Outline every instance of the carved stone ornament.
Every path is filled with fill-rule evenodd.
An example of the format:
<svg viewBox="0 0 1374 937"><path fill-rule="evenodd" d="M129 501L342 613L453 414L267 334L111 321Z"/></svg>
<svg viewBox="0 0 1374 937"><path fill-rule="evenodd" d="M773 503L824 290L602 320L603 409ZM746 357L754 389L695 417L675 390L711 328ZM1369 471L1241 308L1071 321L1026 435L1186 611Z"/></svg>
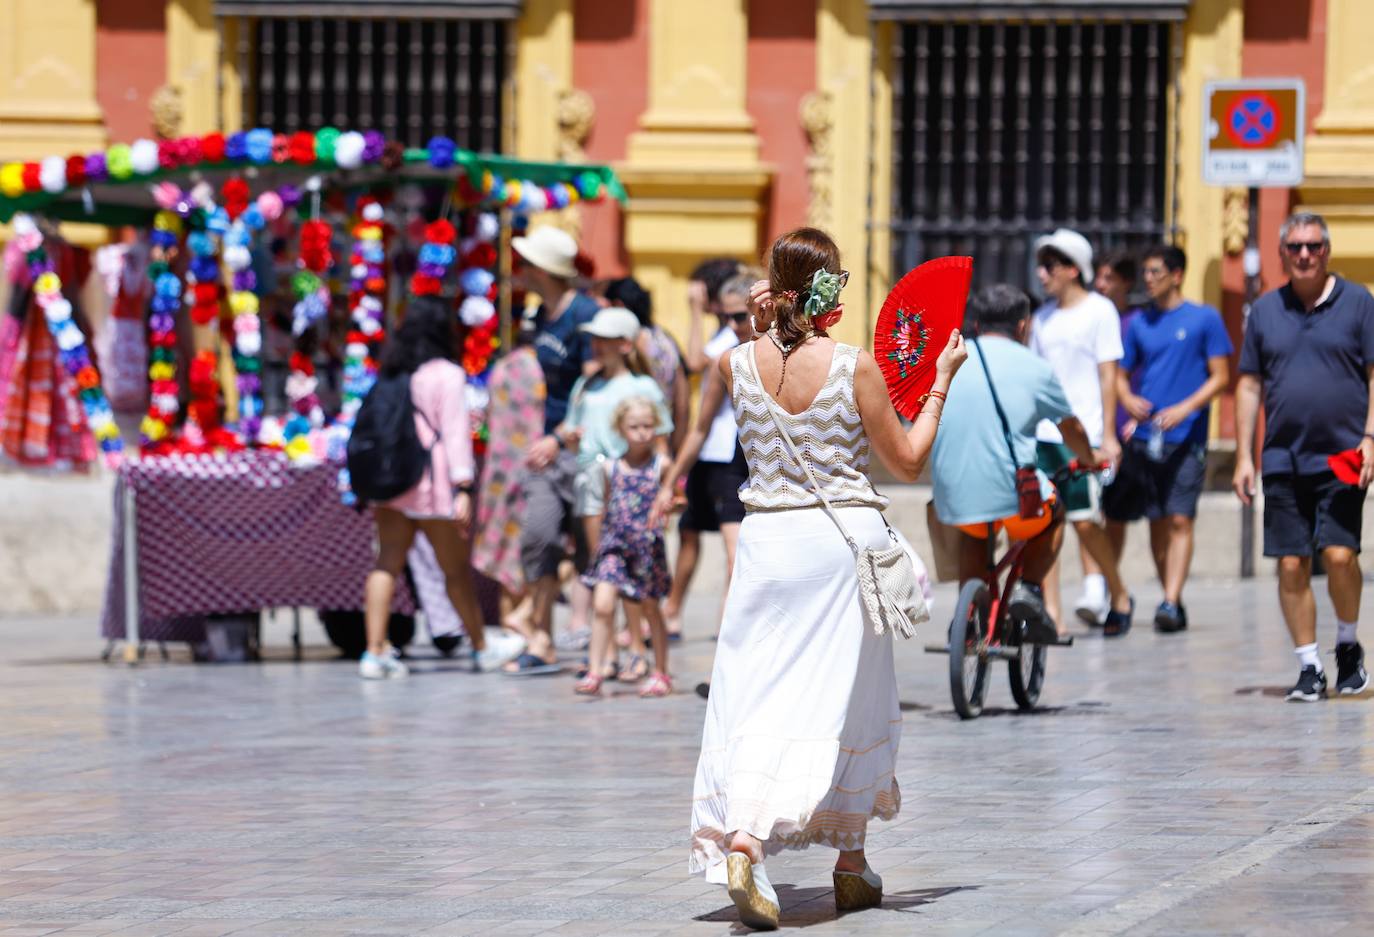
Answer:
<svg viewBox="0 0 1374 937"><path fill-rule="evenodd" d="M585 160L585 154L583 146L589 135L595 119L595 108L594 101L590 94L579 89L567 89L560 93L558 109L559 135L559 157L562 161L577 162Z"/></svg>
<svg viewBox="0 0 1374 937"><path fill-rule="evenodd" d="M1226 255L1239 256L1244 250L1248 238L1249 220L1248 192L1244 187L1235 186L1226 188L1224 194L1223 219L1223 244Z"/></svg>
<svg viewBox="0 0 1374 937"><path fill-rule="evenodd" d="M831 94L824 91L812 91L803 98L800 106L799 117L810 143L811 151L806 160L810 192L810 199L807 216L808 224L824 229L831 227L833 195L833 161L832 140L834 124Z"/></svg>
<svg viewBox="0 0 1374 937"><path fill-rule="evenodd" d="M171 85L163 85L151 96L149 104L153 129L159 138L169 139L179 136L184 114L182 96L179 89Z"/></svg>

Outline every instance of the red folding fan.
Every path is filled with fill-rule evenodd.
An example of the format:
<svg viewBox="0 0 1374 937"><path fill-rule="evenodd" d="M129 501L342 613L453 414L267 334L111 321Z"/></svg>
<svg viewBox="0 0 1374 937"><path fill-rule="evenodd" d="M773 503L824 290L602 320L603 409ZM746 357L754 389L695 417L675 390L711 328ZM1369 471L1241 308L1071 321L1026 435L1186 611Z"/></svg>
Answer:
<svg viewBox="0 0 1374 937"><path fill-rule="evenodd" d="M950 256L930 260L908 272L889 293L878 315L874 339L874 355L885 377L891 399L898 412L908 419L914 419L935 380L935 363L953 331L962 325L972 277L972 257Z"/></svg>

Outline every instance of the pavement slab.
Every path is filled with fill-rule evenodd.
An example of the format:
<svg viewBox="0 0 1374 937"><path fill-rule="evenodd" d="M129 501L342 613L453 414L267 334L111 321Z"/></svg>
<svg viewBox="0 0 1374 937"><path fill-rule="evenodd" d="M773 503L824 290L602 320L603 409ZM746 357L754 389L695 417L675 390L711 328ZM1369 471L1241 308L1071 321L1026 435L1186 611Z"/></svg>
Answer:
<svg viewBox="0 0 1374 937"><path fill-rule="evenodd" d="M414 647L411 679L366 684L311 631L304 661L289 658L287 615L267 629L268 660L248 666L196 666L178 646L133 668L99 662L94 616L0 620L9 653L0 672L0 937L63 935L571 935L730 935L742 933L725 891L686 874L688 815L704 705L691 688L710 672L715 596L696 595L687 607L687 639L672 648L677 692L665 700L641 700L625 685L599 701L574 698L571 675L521 679L472 674L423 645ZM1079 627L1075 647L1052 650L1040 709L1018 713L997 664L983 718L963 723L951 710L946 659L920 651L938 627L899 647L897 659L904 723L898 774L905 804L896 820L871 827L868 854L887 884L884 907L836 919L827 849L785 854L768 862L783 905L782 926L812 935L1223 935L1374 934L1374 693L1299 706L1281 700L1297 673L1271 582L1211 582L1188 587L1189 632L1159 636L1147 621L1158 592L1142 586L1137 628L1115 641ZM1319 593L1323 646L1330 651L1335 619ZM935 619L949 615L954 592L941 586Z"/></svg>

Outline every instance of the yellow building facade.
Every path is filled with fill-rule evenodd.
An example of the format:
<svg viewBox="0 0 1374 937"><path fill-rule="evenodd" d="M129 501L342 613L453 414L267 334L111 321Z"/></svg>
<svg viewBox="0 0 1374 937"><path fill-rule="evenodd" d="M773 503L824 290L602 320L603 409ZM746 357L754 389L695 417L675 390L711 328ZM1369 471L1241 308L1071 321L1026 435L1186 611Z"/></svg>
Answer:
<svg viewBox="0 0 1374 937"><path fill-rule="evenodd" d="M783 224L818 223L834 233L855 276L846 299L851 310L838 331L848 341L868 341L874 311L897 273L891 251L893 64L892 20L876 20L868 0L825 0L785 6L815 20L800 31L814 47L814 77L803 107L788 116L809 149L801 165L776 165L764 159L759 128L747 105L753 82L767 81L767 62L750 61L751 21L749 0L626 0L626 9L644 38L644 61L626 63L625 82L641 84L645 104L616 164L630 194L617 231L624 263L651 288L670 327L685 327L685 279L701 258L719 253L757 260L767 244L769 192L784 175L806 174L810 192L808 209ZM0 157L25 159L98 149L112 142L95 92L112 62L97 63L97 0L9 0L0 7ZM1201 174L1202 89L1206 81L1243 76L1245 0L1193 0L1176 32L1178 60L1167 148L1177 171L1171 175L1168 226L1189 251L1188 294L1222 305L1227 257L1236 253L1246 207L1236 193L1203 185ZM1308 180L1295 197L1329 215L1350 270L1368 283L1374 274L1374 79L1362 63L1374 26L1359 0L1327 0L1322 74L1326 93L1308 148ZM576 68L581 4L572 0L523 0L513 24L505 93L511 119L504 146L519 157L548 159L568 154L570 133L587 135L589 126L571 130L567 102L579 103ZM236 19L217 16L216 0L164 0L165 84L178 102L177 131L184 134L240 127L243 82Z"/></svg>

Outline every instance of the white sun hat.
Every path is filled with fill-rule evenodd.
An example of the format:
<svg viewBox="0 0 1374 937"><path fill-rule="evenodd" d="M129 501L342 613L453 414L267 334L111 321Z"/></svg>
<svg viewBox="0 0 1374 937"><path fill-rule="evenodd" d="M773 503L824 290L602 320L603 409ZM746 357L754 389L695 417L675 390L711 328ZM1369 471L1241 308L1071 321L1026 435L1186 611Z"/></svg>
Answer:
<svg viewBox="0 0 1374 937"><path fill-rule="evenodd" d="M623 307L608 307L599 310L591 321L581 326L580 331L599 338L634 340L638 337L640 326L638 319L631 311Z"/></svg>
<svg viewBox="0 0 1374 937"><path fill-rule="evenodd" d="M550 226L542 226L531 231L528 236L519 236L512 238L512 245L515 251L530 264L555 276L572 279L578 273L574 262L578 252L577 242L563 230Z"/></svg>
<svg viewBox="0 0 1374 937"><path fill-rule="evenodd" d="M1080 271L1085 285L1091 287L1094 280L1094 271L1092 266L1093 250L1087 239L1076 231L1066 228L1059 228L1051 235L1040 237L1034 243L1034 250L1038 254L1041 249L1049 247L1068 258Z"/></svg>

